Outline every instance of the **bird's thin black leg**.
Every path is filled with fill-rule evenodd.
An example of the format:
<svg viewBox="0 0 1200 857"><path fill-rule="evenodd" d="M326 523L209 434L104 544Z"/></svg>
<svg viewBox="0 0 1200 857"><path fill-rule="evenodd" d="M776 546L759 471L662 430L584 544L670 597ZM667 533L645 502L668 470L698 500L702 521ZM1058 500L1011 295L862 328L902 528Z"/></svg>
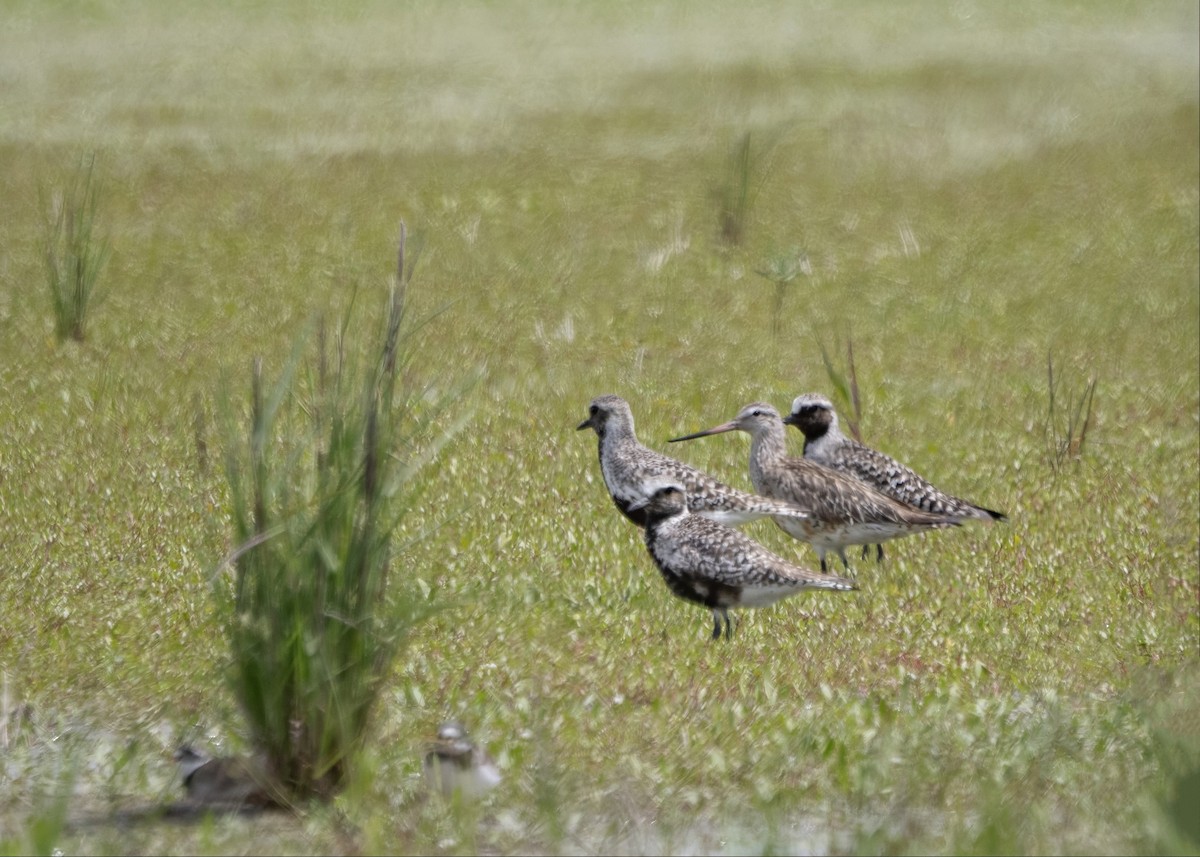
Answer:
<svg viewBox="0 0 1200 857"><path fill-rule="evenodd" d="M882 563L884 560L884 550L882 544L877 544L877 563ZM865 560L865 554L864 557Z"/></svg>
<svg viewBox="0 0 1200 857"><path fill-rule="evenodd" d="M733 631L733 623L727 611L722 610L725 620L726 630L725 634L726 640L731 640Z"/></svg>
<svg viewBox="0 0 1200 857"><path fill-rule="evenodd" d="M849 564L845 552L843 548L839 548L838 551L839 556L843 564L844 569L849 572Z"/></svg>
<svg viewBox="0 0 1200 857"><path fill-rule="evenodd" d="M720 639L722 630L721 615L716 609L713 611L714 627L711 639L716 640Z"/></svg>

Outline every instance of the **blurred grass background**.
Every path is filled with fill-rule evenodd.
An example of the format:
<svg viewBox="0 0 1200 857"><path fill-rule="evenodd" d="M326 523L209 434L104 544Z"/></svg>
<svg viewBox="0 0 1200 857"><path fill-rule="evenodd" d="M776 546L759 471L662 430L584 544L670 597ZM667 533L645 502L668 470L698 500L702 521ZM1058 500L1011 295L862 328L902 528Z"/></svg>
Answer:
<svg viewBox="0 0 1200 857"><path fill-rule="evenodd" d="M27 849L59 783L73 782L75 818L56 839L68 851L581 851L1196 852L1185 818L1200 762L1197 704L1200 552L1200 90L1196 4L545 3L254 3L231 9L177 2L8 2L0 11L0 490L0 664L6 695L0 759L0 844ZM400 217L423 246L410 296L414 315L433 316L410 372L441 389L480 367L485 379L460 406L470 419L426 487L397 571L460 606L420 628L392 684L364 779L332 808L302 819L224 820L201 827L114 824L113 814L177 795L168 756L182 737L238 748L240 720L221 682L225 660L208 579L230 547L223 477L197 455L196 408L209 416L222 378L246 379L255 354L277 370L312 315L345 305L353 286L385 289ZM863 437L954 492L1010 514L1011 523L896 542L885 565L855 563L860 594L800 600L745 616L732 646L709 646L704 613L669 596L639 540L605 497L593 439L573 431L596 393L628 397L647 445L730 418L744 402L829 390L819 346L841 356L851 337L864 404ZM56 343L41 267L43 201L91 151L102 188L96 223L113 247L83 345ZM508 778L477 827L415 797L420 743L446 715L460 716L489 746ZM1097 379L1094 418L1081 459L1058 467L1047 440L1049 355L1065 395ZM755 190L739 245L720 241L719 194L748 133ZM745 488L745 439L725 438L670 451ZM783 292L754 271L802 253L809 265ZM786 556L816 557L766 524L747 531Z"/></svg>

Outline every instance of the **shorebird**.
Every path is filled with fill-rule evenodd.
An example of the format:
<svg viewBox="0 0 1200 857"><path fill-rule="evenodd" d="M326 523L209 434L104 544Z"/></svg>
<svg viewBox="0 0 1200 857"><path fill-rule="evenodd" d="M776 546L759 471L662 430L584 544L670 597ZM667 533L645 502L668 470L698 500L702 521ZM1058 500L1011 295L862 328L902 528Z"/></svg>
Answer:
<svg viewBox="0 0 1200 857"><path fill-rule="evenodd" d="M722 483L702 471L643 446L636 437L632 412L627 402L617 395L601 395L590 401L588 418L576 426L578 430L593 429L598 436L599 458L604 482L618 510L637 526L645 526L645 510L636 504L645 499L642 487L651 479L670 479L684 486L690 511L731 526L737 526L757 519L774 516L799 520L808 517L807 510L789 503L747 493Z"/></svg>
<svg viewBox="0 0 1200 857"><path fill-rule="evenodd" d="M423 773L428 787L438 791L447 799L451 799L456 792L469 799L477 798L500 783L501 775L495 763L485 751L477 746L458 721L447 721L439 727L436 741L430 744L423 762Z"/></svg>
<svg viewBox="0 0 1200 857"><path fill-rule="evenodd" d="M183 745L175 752L175 759L179 764L188 798L195 803L207 806L244 807L264 807L277 805L266 786L263 775L246 759L231 757L214 758L187 745Z"/></svg>
<svg viewBox="0 0 1200 857"><path fill-rule="evenodd" d="M785 427L777 410L771 405L759 402L745 406L733 420L706 430L673 439L677 442L737 430L751 435L750 476L756 490L767 496L793 503L810 510L811 517L803 520L775 519L779 526L794 537L811 543L817 550L823 572L827 570L825 553L834 550L848 569L848 563L844 549L847 545L872 544L930 529L957 525L961 522L957 516L926 512L899 502L856 479L806 459L789 457L786 450Z"/></svg>
<svg viewBox="0 0 1200 857"><path fill-rule="evenodd" d="M904 464L843 434L839 427L838 418L831 402L825 397L812 393L799 396L792 402L790 415L783 417L783 422L800 430L805 437L804 458L857 478L892 498L928 512L952 515L965 519L977 519L989 522L1006 520L1006 515L943 492ZM883 546L878 544L878 559L883 559Z"/></svg>
<svg viewBox="0 0 1200 857"><path fill-rule="evenodd" d="M730 607L761 607L808 589L847 591L859 588L851 579L806 570L783 559L741 532L690 512L684 487L676 482L657 482L644 488L645 498L634 505L644 512L646 522L644 536L647 548L671 592L678 597L703 605L712 611L714 622L712 639L720 639L723 627L726 639L731 639L733 627L728 612Z"/></svg>

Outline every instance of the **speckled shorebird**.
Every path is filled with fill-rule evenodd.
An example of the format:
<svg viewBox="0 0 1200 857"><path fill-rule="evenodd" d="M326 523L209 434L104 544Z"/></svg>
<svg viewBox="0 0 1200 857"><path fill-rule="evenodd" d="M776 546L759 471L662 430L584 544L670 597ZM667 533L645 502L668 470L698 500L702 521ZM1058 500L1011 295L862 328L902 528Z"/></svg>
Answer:
<svg viewBox="0 0 1200 857"><path fill-rule="evenodd" d="M834 550L848 569L844 548L848 545L873 544L930 529L959 525L957 516L926 512L896 501L862 482L812 461L787 456L785 427L777 410L771 405L759 402L745 406L733 420L703 431L677 438L673 442L738 430L751 435L750 478L757 492L810 509L811 517L803 520L775 519L777 524L792 536L810 543L817 549L823 572L827 569L825 553Z"/></svg>
<svg viewBox="0 0 1200 857"><path fill-rule="evenodd" d="M468 799L477 798L501 783L501 774L491 757L471 739L462 725L456 721L448 721L439 727L436 741L430 744L423 762L423 775L429 788L438 791L446 798L452 798L457 793Z"/></svg>
<svg viewBox="0 0 1200 857"><path fill-rule="evenodd" d="M790 414L783 418L783 422L800 430L805 437L804 458L857 478L896 500L929 512L952 515L965 519L978 519L987 522L1007 520L1005 514L945 493L911 469L887 455L846 436L840 429L837 414L831 402L825 397L812 393L799 396L793 401ZM878 559L883 559L883 547L878 545Z"/></svg>
<svg viewBox="0 0 1200 857"><path fill-rule="evenodd" d="M857 589L855 582L845 578L806 570L774 554L741 532L689 511L685 491L682 485L673 482L651 481L643 490L646 498L635 504L645 515L645 543L672 594L711 609L714 618L713 639L732 637L732 625L728 612L731 607L763 607L804 590L815 589L846 591Z"/></svg>
<svg viewBox="0 0 1200 857"><path fill-rule="evenodd" d="M275 806L278 802L274 800L265 784L265 778L256 766L247 759L235 757L212 757L188 745L183 745L175 752L175 760L179 764L184 786L189 800L196 804L206 806L234 808Z"/></svg>
<svg viewBox="0 0 1200 857"><path fill-rule="evenodd" d="M720 482L702 471L643 446L636 437L632 412L627 402L617 395L601 395L590 401L588 418L578 425L578 430L592 428L599 437L599 458L604 481L615 504L625 517L639 526L645 526L644 508L634 505L645 499L642 486L655 479L668 479L682 485L686 493L689 510L729 526L737 526L757 519L774 516L796 520L808 517L807 510L789 503L744 492Z"/></svg>

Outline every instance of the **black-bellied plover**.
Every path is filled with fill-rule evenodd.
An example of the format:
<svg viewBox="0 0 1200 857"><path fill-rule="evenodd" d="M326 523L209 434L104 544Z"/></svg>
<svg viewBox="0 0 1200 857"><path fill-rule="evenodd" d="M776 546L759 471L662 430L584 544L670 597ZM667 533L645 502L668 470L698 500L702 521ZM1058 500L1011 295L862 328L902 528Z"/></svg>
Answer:
<svg viewBox="0 0 1200 857"><path fill-rule="evenodd" d="M959 517L926 512L896 501L859 480L808 460L787 456L785 427L777 410L771 405L762 402L746 405L733 420L703 431L677 438L673 442L738 430L751 434L750 478L757 492L809 509L812 517L801 520L775 519L777 524L792 536L810 543L817 549L823 571L827 569L825 553L834 550L848 569L845 546L872 544L930 529L959 525Z"/></svg>
<svg viewBox="0 0 1200 857"><path fill-rule="evenodd" d="M636 504L645 514L645 544L671 592L681 598L703 605L711 610L714 618L713 639L732 636L732 624L727 611L733 607L763 607L804 590L817 589L844 591L858 589L853 580L806 570L781 558L741 532L689 511L684 487L678 483L653 480L642 490L646 497Z"/></svg>
<svg viewBox="0 0 1200 857"><path fill-rule="evenodd" d="M636 437L632 412L627 402L617 395L601 395L590 401L588 418L578 425L578 430L592 428L598 434L599 458L603 479L616 506L628 519L639 526L644 526L645 516L641 508L632 508L644 498L643 487L650 479L668 479L684 486L690 511L733 527L764 517L807 518L807 510L793 504L744 492L720 482L702 471L643 446Z"/></svg>
<svg viewBox="0 0 1200 857"><path fill-rule="evenodd" d="M175 752L175 760L179 764L185 790L190 801L199 805L232 809L247 808L259 808L280 805L266 786L266 779L259 767L246 759L235 757L212 757L188 745L183 745Z"/></svg>
<svg viewBox="0 0 1200 857"><path fill-rule="evenodd" d="M479 797L499 784L502 778L498 768L490 756L469 737L464 727L458 721L447 721L439 727L436 740L429 745L423 761L423 773L427 786L449 799L458 793L465 798L471 799Z"/></svg>
<svg viewBox="0 0 1200 857"><path fill-rule="evenodd" d="M831 402L823 396L811 393L799 396L793 401L790 414L783 418L783 422L800 430L804 436L804 458L855 477L894 499L928 512L953 515L964 519L978 519L987 522L1007 520L1005 514L945 493L911 469L887 455L846 436L840 429L837 414ZM882 561L883 547L878 545L878 558Z"/></svg>

